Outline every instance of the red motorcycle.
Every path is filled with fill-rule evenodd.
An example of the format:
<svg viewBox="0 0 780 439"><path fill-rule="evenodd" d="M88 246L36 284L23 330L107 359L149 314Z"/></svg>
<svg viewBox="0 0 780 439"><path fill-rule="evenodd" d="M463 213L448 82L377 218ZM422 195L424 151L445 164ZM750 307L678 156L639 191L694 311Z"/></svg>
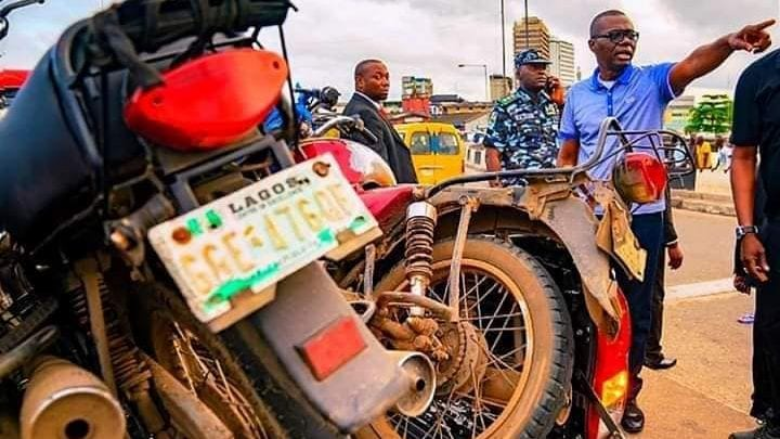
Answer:
<svg viewBox="0 0 780 439"><path fill-rule="evenodd" d="M184 437L196 438L339 437L354 432L392 408L411 417L426 408L433 392L433 368L424 354L388 352L355 313L318 260L375 239L378 225L329 156L295 165L286 140L290 130L267 134L258 128L275 106L291 121L291 112L280 97L289 74L285 58L259 48L259 29L283 24L292 5L286 0L161 1L129 0L71 26L36 66L0 124L0 227L3 232L0 248L0 418L19 416L21 438L65 438Z"/></svg>
<svg viewBox="0 0 780 439"><path fill-rule="evenodd" d="M331 261L329 269L380 341L388 348L417 351L426 354L436 366L436 392L430 408L416 417L390 413L357 434L362 438L483 438L528 437L590 438L623 437L619 427L629 383L627 361L630 344L630 323L625 300L613 279L612 265L641 280L645 255L631 231L629 204L652 202L662 196L667 177L664 163L675 174L692 170L690 158L676 164L666 158L674 156L662 143L663 132L628 133L622 130L613 118L603 122L598 150L588 162L572 169L522 170L464 176L430 188L395 184L389 167L366 147L346 140L312 139L303 141L301 158L332 154L384 231L383 236L340 261ZM617 154L622 155L612 183L591 181L586 171ZM496 189L466 187L462 184L487 181L498 178L523 178L525 185ZM609 154L603 152L616 141Z"/></svg>

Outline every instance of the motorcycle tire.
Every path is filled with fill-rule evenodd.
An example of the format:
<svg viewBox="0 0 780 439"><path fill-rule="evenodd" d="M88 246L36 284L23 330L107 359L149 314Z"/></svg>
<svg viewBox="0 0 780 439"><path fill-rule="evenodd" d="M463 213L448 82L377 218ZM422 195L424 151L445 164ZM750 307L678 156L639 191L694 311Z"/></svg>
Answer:
<svg viewBox="0 0 780 439"><path fill-rule="evenodd" d="M257 395L250 379L246 376L241 367L215 334L193 316L181 299L172 291L161 285L155 285L142 293L143 324L138 326L138 332L149 354L183 384L197 393L200 400L209 407L232 432L237 439L280 439L290 437L278 422L275 415L263 400ZM198 367L211 367L199 374Z"/></svg>
<svg viewBox="0 0 780 439"><path fill-rule="evenodd" d="M476 301L477 311L489 303L487 294L480 296L478 283L476 300L470 298L479 273L483 273L498 281L507 294L504 298L497 296L491 300L502 303L495 312L506 309L505 298L511 296L523 314L523 326L529 325L523 338L530 347L525 353L520 378L512 382L518 383L502 411L493 419L480 419L483 429L479 433L479 419L474 419L477 428L462 428L466 411L464 403L458 407L460 420L448 424L448 414L441 409L452 410L453 395L442 395L440 390L434 401L449 397L448 405L441 404L429 410L429 414L414 418L404 418L397 414L390 414L360 432L359 439L377 437L385 438L402 437L406 439L429 437L496 439L511 438L537 439L546 437L555 424L556 417L567 402L574 361L572 325L564 299L555 282L545 268L529 254L516 246L487 237L469 236L465 245L461 268L461 298L460 315L468 319ZM433 274L430 292L439 289L441 297L432 297L443 301L452 260L454 240L436 243L433 248ZM375 291L407 290L404 266L401 262L379 281ZM488 318L478 315L473 325L487 342L483 346L498 347L501 343L491 338L497 327L491 328L492 320L483 329L483 320ZM490 410L490 406L476 402L481 395L486 395L486 379L475 385L475 397L471 403L482 418L482 410ZM424 431L418 425L436 417L438 432ZM510 336L518 343L518 333ZM510 321L508 316L504 323L505 329ZM522 317L512 317L516 323ZM503 356L508 363L512 358Z"/></svg>

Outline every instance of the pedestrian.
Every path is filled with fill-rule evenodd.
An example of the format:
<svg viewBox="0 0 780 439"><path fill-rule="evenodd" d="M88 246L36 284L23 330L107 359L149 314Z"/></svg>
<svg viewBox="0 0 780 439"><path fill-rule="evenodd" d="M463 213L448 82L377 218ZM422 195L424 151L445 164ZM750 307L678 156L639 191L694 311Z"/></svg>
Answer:
<svg viewBox="0 0 780 439"><path fill-rule="evenodd" d="M557 138L559 122L559 102L554 101L547 92L560 89L560 83L558 79L547 75L547 68L550 62L533 49L520 52L515 58L515 65L518 88L510 95L498 101L492 111L484 143L486 147L487 170L493 172L502 170L551 168L555 166L558 151ZM514 184L518 179L510 179L501 183L509 185Z"/></svg>
<svg viewBox="0 0 780 439"><path fill-rule="evenodd" d="M737 235L739 241L740 261L749 277L756 285L754 330L754 405L751 414L764 417L764 425L752 431L734 433L730 437L736 439L762 438L767 439L780 439L780 171L780 111L780 95L771 92L780 79L780 51L776 50L745 69L736 87L731 142L734 146L731 168L732 189L738 222ZM755 210L762 207L763 219ZM757 167L759 153L762 160ZM755 178L757 168L759 181Z"/></svg>
<svg viewBox="0 0 780 439"><path fill-rule="evenodd" d="M377 140L374 142L362 133L356 130L348 136L352 139L366 145L379 154L389 164L398 183L418 183L410 152L403 140L391 124L382 106L382 102L387 99L389 91L389 74L387 66L380 60L370 59L359 62L354 70L355 92L342 113L349 116L359 115L362 119L366 129L376 136Z"/></svg>
<svg viewBox="0 0 780 439"><path fill-rule="evenodd" d="M559 159L560 166L573 166L588 159L595 151L601 123L605 117L616 117L626 130L661 130L664 112L669 102L681 94L688 84L718 67L736 50L751 50L758 44L762 47L769 45L769 35L762 30L770 25L772 21L750 26L700 47L679 63L666 63L649 66L632 66L639 35L630 19L621 11L611 10L596 15L591 24L589 46L596 59L598 67L592 77L571 86L562 115L559 137L562 143ZM638 433L644 428L645 418L636 401L642 386L640 374L644 361L646 344L652 321L652 293L663 241L663 213L665 209L665 199L654 203L633 207L632 230L647 253L644 281L629 280L621 270L617 271L618 281L627 298L632 321L632 343L629 362L631 384L622 424L627 433ZM620 146L616 139L611 139L607 145L604 158L609 156L590 171L592 179L609 180L617 157L613 154Z"/></svg>
<svg viewBox="0 0 780 439"><path fill-rule="evenodd" d="M724 163L725 161L724 174L730 171L732 163L733 151L734 149L731 143L727 141L723 147Z"/></svg>
<svg viewBox="0 0 780 439"><path fill-rule="evenodd" d="M725 165L725 144L724 140L722 136L717 136L715 140L714 149L713 153L715 158L714 161L714 165L710 168L712 173L713 172L718 169L721 165Z"/></svg>
<svg viewBox="0 0 780 439"><path fill-rule="evenodd" d="M659 262L657 270L657 275L653 284L652 315L651 327L647 340L646 350L644 358L644 366L654 370L663 370L673 368L677 363L677 359L665 356L661 343L663 331L663 317L665 293L665 275L666 263L668 254L669 267L673 270L677 270L682 266L684 259L684 254L678 238L673 219L670 187L666 187L666 209L664 213L664 226L663 231L665 252L659 252Z"/></svg>
<svg viewBox="0 0 780 439"><path fill-rule="evenodd" d="M698 168L700 172L711 167L711 155L712 151L711 144L702 137L704 136L698 136L696 140L696 148Z"/></svg>

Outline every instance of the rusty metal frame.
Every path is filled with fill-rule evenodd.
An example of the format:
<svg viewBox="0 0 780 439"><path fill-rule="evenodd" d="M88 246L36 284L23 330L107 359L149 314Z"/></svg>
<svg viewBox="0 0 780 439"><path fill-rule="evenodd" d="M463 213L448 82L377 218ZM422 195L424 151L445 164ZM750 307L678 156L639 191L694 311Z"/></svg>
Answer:
<svg viewBox="0 0 780 439"><path fill-rule="evenodd" d="M478 199L480 208L493 207L511 209L525 215L517 221L526 224L542 233L550 235L564 246L571 256L580 275L590 316L600 329L609 334L615 334L619 326L621 312L617 304L617 291L611 278L610 257L615 257L614 253L600 247L597 240L598 220L587 202L574 195L574 188L592 182L585 174L579 174L574 180L542 178L529 181L529 185L525 187L501 188L482 188L450 187L437 194L429 200L442 214L452 214L461 206L460 201L463 197Z"/></svg>
<svg viewBox="0 0 780 439"><path fill-rule="evenodd" d="M455 239L450 272L448 281L449 283L449 307L451 310L451 321L458 321L460 314L459 310L460 302L460 276L463 253L473 212L476 212L479 206L479 199L475 197L466 196L459 198L459 203L461 207L460 219Z"/></svg>

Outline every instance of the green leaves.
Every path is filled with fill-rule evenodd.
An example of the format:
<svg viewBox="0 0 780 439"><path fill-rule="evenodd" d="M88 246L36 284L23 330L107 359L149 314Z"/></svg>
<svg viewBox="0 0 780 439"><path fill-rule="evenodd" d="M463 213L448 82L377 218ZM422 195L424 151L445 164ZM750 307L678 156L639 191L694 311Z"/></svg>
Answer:
<svg viewBox="0 0 780 439"><path fill-rule="evenodd" d="M732 100L726 95L704 95L701 102L691 111L685 131L689 133L700 133L723 134L731 131L731 125L733 106Z"/></svg>

